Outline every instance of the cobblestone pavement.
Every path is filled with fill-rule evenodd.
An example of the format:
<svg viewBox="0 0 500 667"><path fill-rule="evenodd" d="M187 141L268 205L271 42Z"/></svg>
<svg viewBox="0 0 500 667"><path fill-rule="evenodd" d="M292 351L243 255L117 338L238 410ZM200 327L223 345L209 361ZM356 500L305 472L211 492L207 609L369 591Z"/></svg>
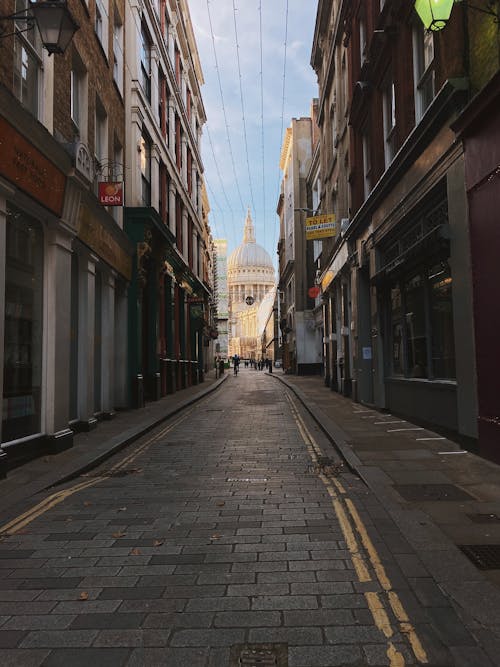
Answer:
<svg viewBox="0 0 500 667"><path fill-rule="evenodd" d="M216 392L136 442L94 471L34 498L32 510L10 522L0 543L0 666L118 666L218 667L262 665L305 667L412 665L490 667L498 664L491 648L474 625L459 616L379 501L341 460L286 386L259 372L243 369Z"/></svg>

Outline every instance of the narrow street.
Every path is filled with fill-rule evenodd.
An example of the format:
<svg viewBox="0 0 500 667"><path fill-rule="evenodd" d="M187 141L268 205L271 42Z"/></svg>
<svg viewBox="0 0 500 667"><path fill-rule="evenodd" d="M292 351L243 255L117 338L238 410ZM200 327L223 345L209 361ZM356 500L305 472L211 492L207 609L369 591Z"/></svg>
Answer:
<svg viewBox="0 0 500 667"><path fill-rule="evenodd" d="M31 666L117 666L217 667L267 665L306 667L413 665L493 667L489 660L382 505L339 455L286 386L266 374L243 368L237 377L230 376L218 390L180 413L85 475L38 495L30 510L0 526L0 665Z"/></svg>

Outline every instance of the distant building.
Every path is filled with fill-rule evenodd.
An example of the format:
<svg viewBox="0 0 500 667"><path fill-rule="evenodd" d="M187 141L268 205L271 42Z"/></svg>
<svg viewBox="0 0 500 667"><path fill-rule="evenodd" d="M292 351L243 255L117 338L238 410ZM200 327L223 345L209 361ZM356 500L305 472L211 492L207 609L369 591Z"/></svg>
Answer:
<svg viewBox="0 0 500 667"><path fill-rule="evenodd" d="M215 346L215 354L225 359L228 359L229 350L228 327L229 310L228 305L227 259L227 240L219 239L214 240L216 259L216 300L217 304L216 319L216 327L218 334Z"/></svg>
<svg viewBox="0 0 500 667"><path fill-rule="evenodd" d="M312 163L314 132L313 128L314 120L310 117L292 119L290 127L286 130L281 153L280 168L283 173L280 198L277 211L280 218L279 263L280 268L279 289L285 294L280 323L283 339L283 357L284 369L290 372L300 374L322 373L322 356L321 329L317 327L314 309L316 305L315 300L309 293L309 289L315 285L315 271L312 241L306 241L305 228L306 216L311 215L310 200L307 191L307 177Z"/></svg>
<svg viewBox="0 0 500 667"><path fill-rule="evenodd" d="M262 356L260 335L257 318L259 307L269 291L275 286L275 274L271 258L265 249L256 242L255 233L250 211L248 211L245 223L243 241L231 254L228 261L229 319L230 324L229 347L230 356L237 354L243 358L258 359Z"/></svg>

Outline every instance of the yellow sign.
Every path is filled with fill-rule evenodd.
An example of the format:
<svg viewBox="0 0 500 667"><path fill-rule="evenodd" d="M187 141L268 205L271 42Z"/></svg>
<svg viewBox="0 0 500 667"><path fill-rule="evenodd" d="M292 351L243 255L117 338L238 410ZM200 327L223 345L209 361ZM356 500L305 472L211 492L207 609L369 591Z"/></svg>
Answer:
<svg viewBox="0 0 500 667"><path fill-rule="evenodd" d="M328 270L324 275L321 281L321 286L322 292L325 292L328 287L332 281L335 275L334 271Z"/></svg>
<svg viewBox="0 0 500 667"><path fill-rule="evenodd" d="M337 227L334 214L325 214L306 218L306 240L311 240L324 238L334 236L337 234Z"/></svg>

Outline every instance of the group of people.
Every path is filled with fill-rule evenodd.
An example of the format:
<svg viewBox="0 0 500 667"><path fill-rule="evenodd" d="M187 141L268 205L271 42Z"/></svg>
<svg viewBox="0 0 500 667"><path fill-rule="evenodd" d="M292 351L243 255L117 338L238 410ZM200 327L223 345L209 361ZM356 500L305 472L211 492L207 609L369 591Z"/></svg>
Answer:
<svg viewBox="0 0 500 667"><path fill-rule="evenodd" d="M270 372L272 372L272 359L267 359L261 358L260 360L248 359L243 360L245 368L250 367L260 371L266 368ZM241 361L242 361L238 354L236 354L232 357L233 371L235 376L238 372Z"/></svg>

